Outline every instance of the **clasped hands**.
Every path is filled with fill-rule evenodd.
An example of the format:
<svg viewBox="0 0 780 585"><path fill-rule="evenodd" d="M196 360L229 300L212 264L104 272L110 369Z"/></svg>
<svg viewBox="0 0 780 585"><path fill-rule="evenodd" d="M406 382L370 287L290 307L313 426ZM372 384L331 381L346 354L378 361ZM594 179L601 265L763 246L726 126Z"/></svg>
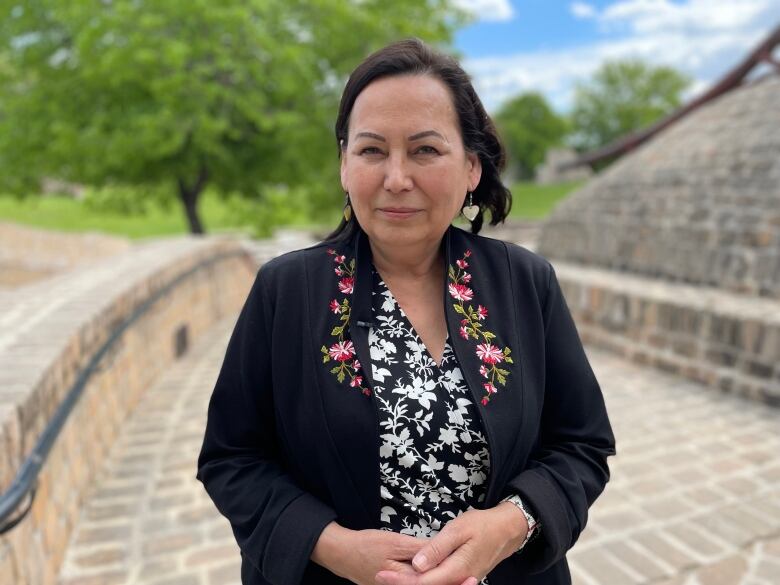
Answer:
<svg viewBox="0 0 780 585"><path fill-rule="evenodd" d="M471 509L448 522L437 535L431 538L418 538L387 531L367 530L356 533L361 540L355 550L359 558L355 559L358 574L351 576L353 581L361 585L476 585L500 562L512 554L524 540L527 527L524 515L511 503L504 503L486 510Z"/></svg>

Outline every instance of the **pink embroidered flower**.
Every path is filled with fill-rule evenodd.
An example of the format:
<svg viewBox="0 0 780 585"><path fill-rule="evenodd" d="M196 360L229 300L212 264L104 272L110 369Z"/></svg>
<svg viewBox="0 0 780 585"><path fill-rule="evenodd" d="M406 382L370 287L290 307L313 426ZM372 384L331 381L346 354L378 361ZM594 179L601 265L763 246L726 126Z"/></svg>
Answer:
<svg viewBox="0 0 780 585"><path fill-rule="evenodd" d="M338 286L340 291L345 294L349 294L353 293L354 277L346 277L339 280Z"/></svg>
<svg viewBox="0 0 780 585"><path fill-rule="evenodd" d="M479 369L480 374L484 377L487 378L489 375L489 373L487 369L484 365L481 365Z"/></svg>
<svg viewBox="0 0 780 585"><path fill-rule="evenodd" d="M337 276L342 276L344 275L344 271L339 267L336 267L334 270Z"/></svg>
<svg viewBox="0 0 780 585"><path fill-rule="evenodd" d="M329 353L332 358L338 361L348 361L355 353L354 345L351 340L337 342L329 348Z"/></svg>
<svg viewBox="0 0 780 585"><path fill-rule="evenodd" d="M336 255L334 258L334 262L338 263L336 264L340 264L342 263L346 260L346 256L344 255Z"/></svg>
<svg viewBox="0 0 780 585"><path fill-rule="evenodd" d="M464 269L465 270L468 266L468 262L462 259L458 259L457 261L456 259L456 264L460 269Z"/></svg>
<svg viewBox="0 0 780 585"><path fill-rule="evenodd" d="M331 311L335 314L339 314L340 312L340 307L339 303L337 299L333 299L330 303L329 306Z"/></svg>
<svg viewBox="0 0 780 585"><path fill-rule="evenodd" d="M333 249L328 249L327 252L330 255L335 255L336 253L337 252Z"/></svg>
<svg viewBox="0 0 780 585"><path fill-rule="evenodd" d="M488 316L488 312L487 308L486 308L481 305L479 305L477 309L477 315L479 320L483 320Z"/></svg>
<svg viewBox="0 0 780 585"><path fill-rule="evenodd" d="M362 383L362 377L360 376L355 376L350 382L350 386L353 387L359 387Z"/></svg>
<svg viewBox="0 0 780 585"><path fill-rule="evenodd" d="M448 288L451 296L458 300L463 301L470 301L473 297L473 291L468 287L464 285L460 284L449 284Z"/></svg>
<svg viewBox="0 0 780 585"><path fill-rule="evenodd" d="M461 326L459 330L459 332L460 336L464 339L468 339L468 333L465 327Z"/></svg>
<svg viewBox="0 0 780 585"><path fill-rule="evenodd" d="M356 371L360 369L361 367L359 360L355 359L353 363L353 365Z"/></svg>
<svg viewBox="0 0 780 585"><path fill-rule="evenodd" d="M461 279L463 283L467 283L466 284L470 283L472 276L470 273L464 273Z"/></svg>
<svg viewBox="0 0 780 585"><path fill-rule="evenodd" d="M489 343L485 344L481 344L477 345L476 350L477 355L481 358L483 362L490 364L494 364L502 362L504 358L503 352L497 347Z"/></svg>
<svg viewBox="0 0 780 585"><path fill-rule="evenodd" d="M470 257L471 253L472 252L468 249L467 249L464 254L464 257Z"/></svg>
<svg viewBox="0 0 780 585"><path fill-rule="evenodd" d="M483 384L483 386L487 392L489 394L493 394L497 392L497 390L493 384L489 382Z"/></svg>
<svg viewBox="0 0 780 585"><path fill-rule="evenodd" d="M489 402L489 398L487 397L483 397L482 401L481 399L481 403L484 407Z"/></svg>

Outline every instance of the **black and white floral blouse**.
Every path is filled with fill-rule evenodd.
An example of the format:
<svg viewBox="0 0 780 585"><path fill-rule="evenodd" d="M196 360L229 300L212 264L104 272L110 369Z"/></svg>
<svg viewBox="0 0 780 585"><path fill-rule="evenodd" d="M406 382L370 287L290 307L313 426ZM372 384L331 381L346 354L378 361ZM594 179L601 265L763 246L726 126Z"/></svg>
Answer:
<svg viewBox="0 0 780 585"><path fill-rule="evenodd" d="M373 324L368 335L375 397L379 410L380 434L381 529L419 537L433 537L450 520L484 501L490 464L490 456L479 415L455 357L448 337L439 367L374 267L372 297ZM481 583L487 585L486 577Z"/></svg>

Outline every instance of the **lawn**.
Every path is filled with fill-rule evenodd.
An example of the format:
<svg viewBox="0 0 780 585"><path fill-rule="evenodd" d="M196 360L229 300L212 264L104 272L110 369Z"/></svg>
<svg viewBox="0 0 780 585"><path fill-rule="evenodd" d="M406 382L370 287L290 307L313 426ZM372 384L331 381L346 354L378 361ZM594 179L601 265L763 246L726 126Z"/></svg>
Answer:
<svg viewBox="0 0 780 585"><path fill-rule="evenodd" d="M517 183L512 187L513 202L510 217L521 219L542 219L548 215L558 201L563 199L583 184L582 181L545 185L540 185L528 182Z"/></svg>
<svg viewBox="0 0 780 585"><path fill-rule="evenodd" d="M76 200L63 196L29 197L21 200L8 196L0 196L0 221L8 221L48 229L79 232L95 231L134 238L139 238L186 233L187 229L183 212L178 203L167 209L153 205L146 215L137 215L93 210ZM518 183L512 188L513 196L512 218L539 219L545 217L556 203L578 187L580 182L551 185L538 185L531 183ZM209 233L236 231L235 213L215 194L206 191L200 203L201 216ZM315 227L300 221L295 227ZM332 226L336 225L338 218L334 215Z"/></svg>

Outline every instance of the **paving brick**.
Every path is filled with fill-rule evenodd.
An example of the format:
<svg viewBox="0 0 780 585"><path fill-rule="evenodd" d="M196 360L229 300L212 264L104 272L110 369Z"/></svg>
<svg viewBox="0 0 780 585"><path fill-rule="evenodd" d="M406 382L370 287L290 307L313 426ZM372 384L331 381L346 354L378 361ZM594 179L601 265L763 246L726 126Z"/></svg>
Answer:
<svg viewBox="0 0 780 585"><path fill-rule="evenodd" d="M635 541L641 546L647 550L661 563L666 565L671 568L672 572L681 573L685 570L696 566L697 562L692 556L688 554L679 546L674 544L667 539L660 530L657 532L648 530L634 535Z"/></svg>
<svg viewBox="0 0 780 585"><path fill-rule="evenodd" d="M126 557L126 550L122 548L107 548L92 552L75 555L74 562L77 566L86 568L91 567L95 567L114 564L123 561Z"/></svg>
<svg viewBox="0 0 780 585"><path fill-rule="evenodd" d="M610 553L616 556L622 562L643 578L642 581L654 580L671 575L666 571L648 554L630 546L624 541L620 542L615 542L610 545Z"/></svg>
<svg viewBox="0 0 780 585"><path fill-rule="evenodd" d="M625 585L631 585L635 583L640 583L644 580L636 575L629 572L611 558L613 556L600 548L593 550L589 550L580 554L574 554L570 555L570 561L597 583L611 584L612 583L619 583Z"/></svg>
<svg viewBox="0 0 780 585"><path fill-rule="evenodd" d="M241 585L240 564L236 563L229 563L220 567L209 570L208 577L208 581L209 585Z"/></svg>
<svg viewBox="0 0 780 585"><path fill-rule="evenodd" d="M748 566L746 559L739 555L735 555L711 565L703 568L696 572L696 577L701 585L733 585L741 582L747 572Z"/></svg>

